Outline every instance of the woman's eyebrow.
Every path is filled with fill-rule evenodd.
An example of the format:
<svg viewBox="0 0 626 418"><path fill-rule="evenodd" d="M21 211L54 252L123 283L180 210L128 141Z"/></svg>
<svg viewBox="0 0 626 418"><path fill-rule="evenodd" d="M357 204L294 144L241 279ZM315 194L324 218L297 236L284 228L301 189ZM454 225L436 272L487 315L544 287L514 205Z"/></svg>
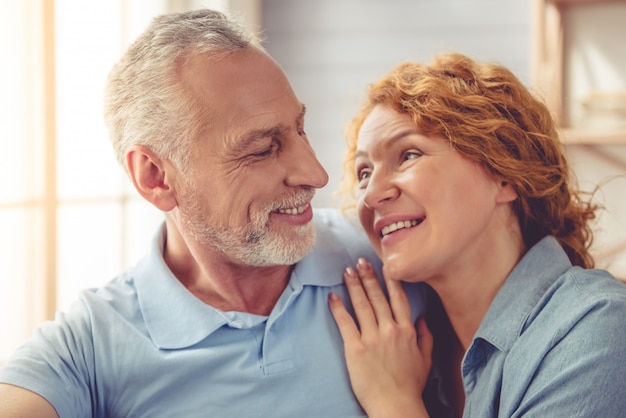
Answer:
<svg viewBox="0 0 626 418"><path fill-rule="evenodd" d="M413 135L419 135L419 131L412 129L407 129L402 131L401 131L390 137L383 140L386 143L396 142L408 136ZM355 157L366 157L368 153L362 150L357 150L355 153Z"/></svg>

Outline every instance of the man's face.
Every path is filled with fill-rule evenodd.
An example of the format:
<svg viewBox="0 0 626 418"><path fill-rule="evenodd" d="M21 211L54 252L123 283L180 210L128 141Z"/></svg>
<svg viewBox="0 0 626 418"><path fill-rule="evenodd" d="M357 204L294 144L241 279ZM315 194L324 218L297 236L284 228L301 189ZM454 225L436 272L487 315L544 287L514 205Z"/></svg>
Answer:
<svg viewBox="0 0 626 418"><path fill-rule="evenodd" d="M304 131L304 107L297 99L284 73L272 59L261 51L250 49L217 59L201 55L193 56L184 67L181 74L183 85L194 97L198 105L206 108L210 118L193 149L189 167L184 170L192 175L179 183L178 202L181 230L203 245L212 247L230 263L261 266L293 264L303 258L313 247L315 240L310 202L316 189L325 186L329 177L316 158Z"/></svg>

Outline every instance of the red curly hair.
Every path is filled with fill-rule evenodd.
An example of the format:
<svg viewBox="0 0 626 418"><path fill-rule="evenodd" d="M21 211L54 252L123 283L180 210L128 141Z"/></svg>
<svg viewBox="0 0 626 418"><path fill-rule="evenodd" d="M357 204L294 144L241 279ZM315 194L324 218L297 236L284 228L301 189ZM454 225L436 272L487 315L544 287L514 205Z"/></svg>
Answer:
<svg viewBox="0 0 626 418"><path fill-rule="evenodd" d="M366 101L358 114L349 125L347 133L347 154L345 158L342 191L345 199L343 208L354 207L354 192L357 181L354 166L358 134L365 119L376 105L380 104L409 115L424 134L447 138L453 148L466 158L480 164L493 175L510 183L519 197L511 204L520 224L524 242L528 249L546 235L552 235L560 242L573 264L586 268L592 268L594 263L589 251L593 237L589 221L595 218L596 205L582 199L582 192L573 186L574 179L567 162L553 118L545 104L533 96L511 71L500 65L478 63L462 54L438 55L430 65L410 62L401 64L371 86Z"/></svg>

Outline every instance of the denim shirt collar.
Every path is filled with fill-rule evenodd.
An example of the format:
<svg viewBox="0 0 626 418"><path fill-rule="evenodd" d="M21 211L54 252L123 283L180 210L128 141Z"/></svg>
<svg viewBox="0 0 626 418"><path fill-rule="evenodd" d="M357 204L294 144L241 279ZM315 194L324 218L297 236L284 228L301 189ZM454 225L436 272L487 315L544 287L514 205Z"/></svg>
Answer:
<svg viewBox="0 0 626 418"><path fill-rule="evenodd" d="M573 267L567 255L556 239L551 236L547 236L534 245L524 256L510 274L492 302L474 337L474 341L482 339L491 344L500 351L508 352L522 331L526 321L532 311L546 291L564 272Z"/></svg>

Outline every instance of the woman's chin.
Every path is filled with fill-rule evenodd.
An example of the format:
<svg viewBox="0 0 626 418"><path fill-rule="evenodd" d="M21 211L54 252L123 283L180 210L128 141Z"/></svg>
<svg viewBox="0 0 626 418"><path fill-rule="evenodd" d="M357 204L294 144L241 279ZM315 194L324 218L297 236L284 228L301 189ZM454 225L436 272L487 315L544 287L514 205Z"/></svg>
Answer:
<svg viewBox="0 0 626 418"><path fill-rule="evenodd" d="M400 267L396 263L392 262L385 262L383 265L383 274L386 279L396 281L402 281L406 280L406 275Z"/></svg>

